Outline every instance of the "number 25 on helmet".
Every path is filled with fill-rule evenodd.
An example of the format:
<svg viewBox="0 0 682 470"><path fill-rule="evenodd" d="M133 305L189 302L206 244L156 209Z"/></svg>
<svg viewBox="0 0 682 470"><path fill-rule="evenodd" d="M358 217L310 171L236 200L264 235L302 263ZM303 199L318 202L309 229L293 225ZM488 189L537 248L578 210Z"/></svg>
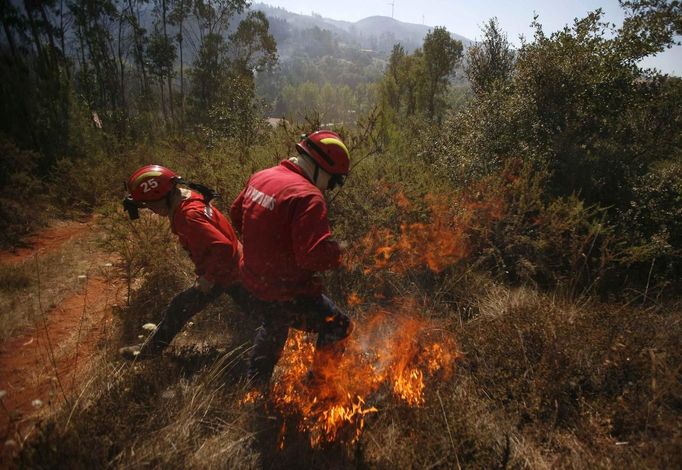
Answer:
<svg viewBox="0 0 682 470"><path fill-rule="evenodd" d="M124 209L128 212L131 219L135 219L139 217L138 208L146 202L158 201L166 197L168 193L172 191L176 184L181 178L171 170L165 167L158 165L147 165L140 168L133 173L125 185L129 195L123 201Z"/></svg>

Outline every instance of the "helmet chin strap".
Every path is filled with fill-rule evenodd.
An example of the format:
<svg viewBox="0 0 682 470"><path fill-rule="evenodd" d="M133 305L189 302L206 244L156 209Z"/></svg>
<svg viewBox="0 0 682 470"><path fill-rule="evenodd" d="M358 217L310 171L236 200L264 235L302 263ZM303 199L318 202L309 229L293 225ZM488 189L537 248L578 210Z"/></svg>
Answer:
<svg viewBox="0 0 682 470"><path fill-rule="evenodd" d="M320 166L316 163L315 164L315 169L313 179L313 183L316 187L317 186L317 182L319 175Z"/></svg>
<svg viewBox="0 0 682 470"><path fill-rule="evenodd" d="M317 188L317 181L319 177L320 171L320 167L318 163L311 157L308 154L302 153L299 157L304 159L309 165L313 165L314 167L314 171L311 180L311 181Z"/></svg>

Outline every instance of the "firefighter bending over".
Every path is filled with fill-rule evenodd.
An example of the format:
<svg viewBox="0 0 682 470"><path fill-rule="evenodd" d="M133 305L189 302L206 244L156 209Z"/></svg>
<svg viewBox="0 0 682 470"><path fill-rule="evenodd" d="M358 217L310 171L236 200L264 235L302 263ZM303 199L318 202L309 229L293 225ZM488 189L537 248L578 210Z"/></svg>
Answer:
<svg viewBox="0 0 682 470"><path fill-rule="evenodd" d="M283 161L278 165L253 174L231 207L231 218L237 230L241 232L244 249L240 272L243 285L253 296L251 312L262 316L262 324L257 333L249 363L249 376L259 388L267 387L275 366L281 355L290 327L318 333L315 363L311 376L313 383L324 379L317 365L343 352L343 341L351 332L351 320L323 293L323 286L315 273L340 266L341 246L332 238L323 191L342 185L349 170L349 152L337 133L321 130L304 137L296 146L299 155Z"/></svg>
<svg viewBox="0 0 682 470"><path fill-rule="evenodd" d="M196 280L193 286L175 296L166 309L162 320L153 333L144 344L125 347L120 350L121 356L129 360L153 357L160 354L190 318L200 311L221 294L227 292L240 306L245 302L246 294L239 284L239 265L242 247L228 219L210 203L217 194L202 185L186 182L170 169L157 165L147 165L134 172L127 183L128 195L124 200L124 206L132 219L138 218L138 208L146 208L160 216L168 216L171 230L178 238L181 244L188 252L195 266Z"/></svg>

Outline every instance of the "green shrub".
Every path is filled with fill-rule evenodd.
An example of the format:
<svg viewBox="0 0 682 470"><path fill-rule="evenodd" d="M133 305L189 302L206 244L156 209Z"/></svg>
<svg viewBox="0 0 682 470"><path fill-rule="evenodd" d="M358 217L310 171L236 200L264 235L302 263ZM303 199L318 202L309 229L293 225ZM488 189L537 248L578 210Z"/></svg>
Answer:
<svg viewBox="0 0 682 470"><path fill-rule="evenodd" d="M141 211L139 219L132 221L119 209L110 208L105 220L106 236L102 243L106 250L115 254L117 260L114 265L126 285L127 293L126 305L116 310L119 322L119 340L121 345L129 345L141 342L138 336L145 333L141 328L146 323L158 324L162 320L166 305L174 295L191 285L194 280L193 266L186 253L177 242L170 230L168 219L157 216L146 210Z"/></svg>
<svg viewBox="0 0 682 470"><path fill-rule="evenodd" d="M623 264L629 268L631 276L642 286L659 284L680 279L682 275L682 213L682 161L678 159L661 163L644 176L640 178L634 188L634 196L629 208L622 213L622 226L626 228L628 244L623 253Z"/></svg>
<svg viewBox="0 0 682 470"><path fill-rule="evenodd" d="M16 246L25 236L45 223L47 218L45 193L46 185L37 175L37 167L40 156L34 152L19 149L11 140L0 134L0 248L6 248Z"/></svg>

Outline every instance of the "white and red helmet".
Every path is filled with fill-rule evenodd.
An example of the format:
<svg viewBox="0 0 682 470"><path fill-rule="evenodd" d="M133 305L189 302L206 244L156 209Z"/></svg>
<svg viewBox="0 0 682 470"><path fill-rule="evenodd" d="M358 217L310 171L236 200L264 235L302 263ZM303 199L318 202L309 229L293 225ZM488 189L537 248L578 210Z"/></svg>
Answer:
<svg viewBox="0 0 682 470"><path fill-rule="evenodd" d="M303 137L301 141L296 144L297 151L309 156L324 170L332 175L340 175L344 176L348 174L350 167L350 157L348 149L337 133L329 130L319 130Z"/></svg>
<svg viewBox="0 0 682 470"><path fill-rule="evenodd" d="M131 199L136 202L148 202L163 199L175 186L181 179L178 175L168 168L158 165L147 165L138 169L132 174L127 183L127 187Z"/></svg>

